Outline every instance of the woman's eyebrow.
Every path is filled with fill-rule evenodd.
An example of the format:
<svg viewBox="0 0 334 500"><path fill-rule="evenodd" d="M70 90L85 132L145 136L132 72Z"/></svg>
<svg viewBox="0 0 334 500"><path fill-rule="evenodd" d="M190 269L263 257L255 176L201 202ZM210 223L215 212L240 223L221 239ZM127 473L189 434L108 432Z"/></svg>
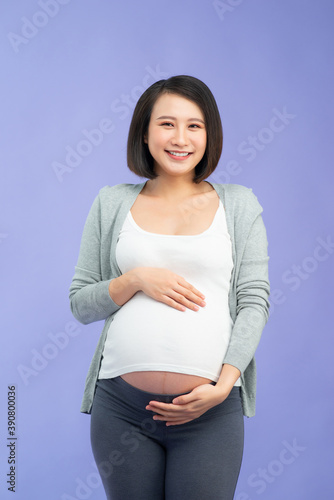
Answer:
<svg viewBox="0 0 334 500"><path fill-rule="evenodd" d="M161 116L155 120L165 119L169 119L176 120L176 117L170 116ZM189 118L188 121L198 121L204 124L206 123L201 119L199 118Z"/></svg>

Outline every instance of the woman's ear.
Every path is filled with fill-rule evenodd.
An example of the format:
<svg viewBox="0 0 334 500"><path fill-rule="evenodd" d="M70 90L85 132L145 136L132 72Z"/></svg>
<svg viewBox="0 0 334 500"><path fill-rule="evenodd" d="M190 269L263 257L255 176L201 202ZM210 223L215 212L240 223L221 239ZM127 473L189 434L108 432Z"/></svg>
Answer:
<svg viewBox="0 0 334 500"><path fill-rule="evenodd" d="M149 143L148 142L147 137L147 133L145 133L143 139L145 144Z"/></svg>

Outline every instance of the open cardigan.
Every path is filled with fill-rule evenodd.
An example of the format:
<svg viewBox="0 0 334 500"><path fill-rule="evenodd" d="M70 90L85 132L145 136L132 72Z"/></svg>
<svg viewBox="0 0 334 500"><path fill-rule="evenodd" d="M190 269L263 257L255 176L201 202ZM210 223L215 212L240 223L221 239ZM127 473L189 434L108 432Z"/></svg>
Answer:
<svg viewBox="0 0 334 500"><path fill-rule="evenodd" d="M255 415L256 383L256 367L254 355L264 327L269 317L269 298L270 288L268 274L268 245L266 231L261 214L263 210L251 189L237 184L226 184L208 183L215 189L225 208L227 227L231 238L233 266L230 285L229 300L230 315L234 323L227 351L223 362L237 367L241 373L241 389L243 412L245 416L250 417ZM90 413L107 333L114 316L120 307L109 296L109 282L122 274L117 264L115 253L118 236L129 211L146 182L138 184L120 184L101 188L92 205L85 223L77 263L69 291L70 305L72 313L77 320L84 324L105 320L104 326L88 372L81 409L82 413Z"/></svg>

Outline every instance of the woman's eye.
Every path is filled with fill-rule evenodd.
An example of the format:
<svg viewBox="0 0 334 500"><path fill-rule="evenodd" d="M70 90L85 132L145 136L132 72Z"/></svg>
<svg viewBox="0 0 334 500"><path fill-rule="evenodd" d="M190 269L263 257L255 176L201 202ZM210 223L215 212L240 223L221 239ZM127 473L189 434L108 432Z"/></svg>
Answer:
<svg viewBox="0 0 334 500"><path fill-rule="evenodd" d="M164 122L159 125L161 126L172 127L174 126L173 123L169 122ZM188 126L191 128L198 129L202 128L201 127L201 126L197 124L192 124Z"/></svg>

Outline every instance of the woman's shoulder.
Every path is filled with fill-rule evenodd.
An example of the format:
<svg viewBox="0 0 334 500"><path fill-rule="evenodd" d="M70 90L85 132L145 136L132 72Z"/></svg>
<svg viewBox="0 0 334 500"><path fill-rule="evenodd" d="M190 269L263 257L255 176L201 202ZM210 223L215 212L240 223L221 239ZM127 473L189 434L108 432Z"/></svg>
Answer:
<svg viewBox="0 0 334 500"><path fill-rule="evenodd" d="M241 196L246 195L246 196L250 193L252 193L253 189L243 185L239 184L215 183L211 183L215 186L229 194L236 196Z"/></svg>
<svg viewBox="0 0 334 500"><path fill-rule="evenodd" d="M109 185L103 186L99 191L97 196L102 203L106 203L111 202L116 203L119 201L125 201L127 198L132 196L140 191L144 185L144 183L137 184L125 183L119 183L121 184Z"/></svg>
<svg viewBox="0 0 334 500"><path fill-rule="evenodd" d="M234 210L252 209L257 212L261 212L263 211L262 207L259 202L257 197L254 193L252 188L243 185L237 184L216 184L212 183L218 193L224 198L226 206L227 207L229 206L234 208Z"/></svg>
<svg viewBox="0 0 334 500"><path fill-rule="evenodd" d="M123 195L127 193L132 193L140 189L140 187L144 185L144 183L137 184L125 183L121 183L119 184L111 185L107 185L103 187L99 190L99 194L107 196L118 195Z"/></svg>

